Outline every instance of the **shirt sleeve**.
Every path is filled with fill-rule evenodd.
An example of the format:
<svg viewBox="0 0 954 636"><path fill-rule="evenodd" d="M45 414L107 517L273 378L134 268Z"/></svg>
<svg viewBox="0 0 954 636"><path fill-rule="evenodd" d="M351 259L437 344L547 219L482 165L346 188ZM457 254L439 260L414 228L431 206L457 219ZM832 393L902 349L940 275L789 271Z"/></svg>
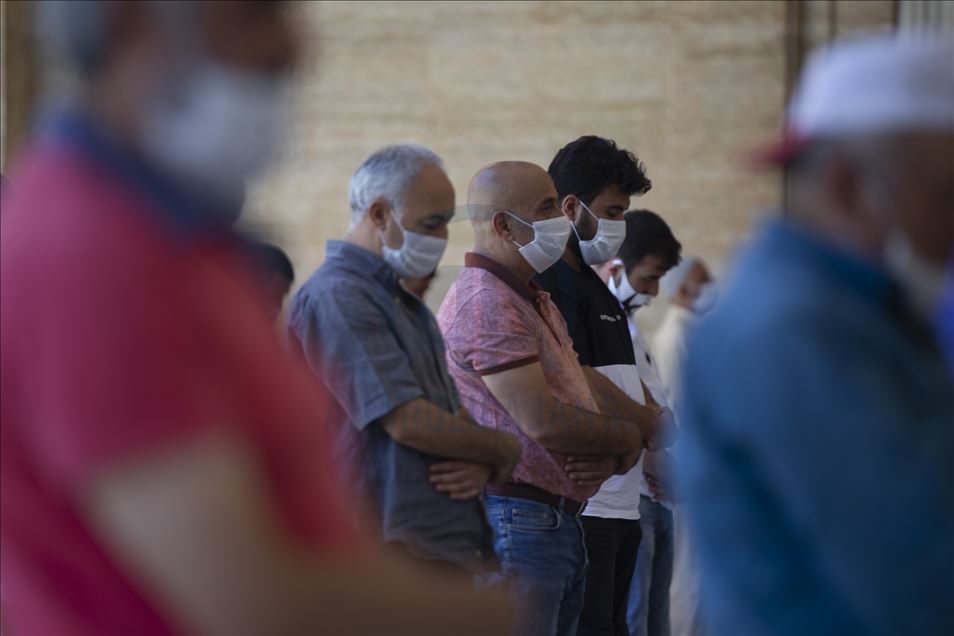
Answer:
<svg viewBox="0 0 954 636"><path fill-rule="evenodd" d="M452 362L481 375L490 375L539 361L539 338L532 325L532 307L522 308L501 301L500 297L488 290L481 290L457 308L453 320L444 333L445 340Z"/></svg>
<svg viewBox="0 0 954 636"><path fill-rule="evenodd" d="M297 297L290 312L290 324L309 366L327 387L345 411L354 427L361 429L405 403L422 396L423 392L406 354L397 340L385 315L364 292L357 289L343 290L339 287L332 292L325 292L313 297L306 294Z"/></svg>

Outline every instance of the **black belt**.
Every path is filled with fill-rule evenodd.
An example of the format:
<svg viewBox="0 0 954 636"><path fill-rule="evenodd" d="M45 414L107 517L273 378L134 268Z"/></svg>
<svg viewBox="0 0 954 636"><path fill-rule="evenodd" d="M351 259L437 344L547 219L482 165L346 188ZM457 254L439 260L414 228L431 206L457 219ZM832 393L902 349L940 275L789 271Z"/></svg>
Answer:
<svg viewBox="0 0 954 636"><path fill-rule="evenodd" d="M548 505L563 513L578 517L585 507L586 503L559 496L532 485L523 483L505 483L503 484L486 484L485 489L486 494L493 496L510 497L530 500Z"/></svg>

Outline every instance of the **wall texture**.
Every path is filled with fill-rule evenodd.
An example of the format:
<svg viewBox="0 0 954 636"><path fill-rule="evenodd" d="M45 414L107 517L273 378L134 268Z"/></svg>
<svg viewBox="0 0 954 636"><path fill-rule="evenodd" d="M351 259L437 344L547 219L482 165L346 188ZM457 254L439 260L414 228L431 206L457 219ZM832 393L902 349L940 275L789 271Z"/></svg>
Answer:
<svg viewBox="0 0 954 636"><path fill-rule="evenodd" d="M583 134L603 135L636 152L646 164L655 187L633 207L654 209L668 219L688 253L701 255L721 270L734 247L743 241L759 214L782 200L781 175L753 172L745 163L747 153L780 130L791 77L805 54L829 38L893 24L896 7L892 0L537 2L304 2L295 6L307 45L283 162L251 190L245 224L287 247L302 282L323 259L325 239L341 236L348 223L347 183L352 172L367 155L383 144L412 140L431 147L444 158L462 206L470 176L483 165L500 159L524 159L546 166L560 146ZM28 3L3 0L3 156L8 159L26 132L37 86L55 86L59 69L44 68L31 47ZM463 213L451 229L451 246L429 301L436 307L471 244L472 235ZM659 315L651 308L643 318L650 331Z"/></svg>
<svg viewBox="0 0 954 636"><path fill-rule="evenodd" d="M688 252L704 256L718 271L764 210L780 202L781 176L751 171L744 159L753 147L773 137L782 124L786 91L786 2L679 2L320 2L300 7L310 47L286 160L251 196L249 224L269 232L289 249L302 280L323 258L325 239L343 234L348 221L347 183L351 173L371 151L389 142L414 141L430 146L444 158L462 205L469 179L480 166L500 159L524 159L546 166L560 146L584 133L603 135L636 152L646 164L655 187L633 206L656 210L669 221ZM806 51L834 34L828 23L843 14L839 31L891 24L893 2L840 2L834 15L827 2L802 3ZM473 240L464 218L452 227L450 249L428 301L436 308ZM643 317L650 331L659 317L651 310Z"/></svg>

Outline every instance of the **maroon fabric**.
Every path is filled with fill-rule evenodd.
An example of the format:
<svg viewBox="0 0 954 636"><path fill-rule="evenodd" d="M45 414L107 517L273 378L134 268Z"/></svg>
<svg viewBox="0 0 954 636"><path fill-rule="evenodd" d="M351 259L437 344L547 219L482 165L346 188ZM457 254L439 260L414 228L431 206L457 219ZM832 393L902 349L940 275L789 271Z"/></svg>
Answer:
<svg viewBox="0 0 954 636"><path fill-rule="evenodd" d="M17 174L17 188L5 193L2 233L2 331L0 345L0 475L2 479L0 587L5 627L12 634L163 634L188 631L175 617L164 615L89 528L77 504L92 481L123 465L177 451L213 428L226 431L255 449L278 513L291 534L313 550L350 553L358 542L344 512L346 504L331 467L333 461L322 425L325 401L316 395L313 382L285 356L264 311L265 305L232 242L174 235L157 221L159 213L122 183L69 150L49 148L36 151Z"/></svg>

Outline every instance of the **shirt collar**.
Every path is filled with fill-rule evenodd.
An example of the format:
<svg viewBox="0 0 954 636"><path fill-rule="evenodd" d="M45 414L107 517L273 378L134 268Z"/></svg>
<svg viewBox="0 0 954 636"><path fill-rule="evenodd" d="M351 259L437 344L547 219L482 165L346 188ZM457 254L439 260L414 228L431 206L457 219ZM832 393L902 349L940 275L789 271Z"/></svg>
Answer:
<svg viewBox="0 0 954 636"><path fill-rule="evenodd" d="M526 300L533 302L540 296L541 288L532 281L525 283L509 269L488 257L474 252L467 252L464 261L465 267L474 268L480 268L488 271L505 283Z"/></svg>
<svg viewBox="0 0 954 636"><path fill-rule="evenodd" d="M371 279L388 288L400 288L398 277L393 268L381 257L364 248L348 242L337 240L329 240L326 244L326 262L331 263L338 267L360 276Z"/></svg>
<svg viewBox="0 0 954 636"><path fill-rule="evenodd" d="M241 209L240 197L229 203L214 202L162 173L109 134L90 114L77 107L56 113L44 123L42 138L44 142L67 147L82 154L119 179L136 190L155 205L149 207L164 220L188 234L230 234Z"/></svg>

